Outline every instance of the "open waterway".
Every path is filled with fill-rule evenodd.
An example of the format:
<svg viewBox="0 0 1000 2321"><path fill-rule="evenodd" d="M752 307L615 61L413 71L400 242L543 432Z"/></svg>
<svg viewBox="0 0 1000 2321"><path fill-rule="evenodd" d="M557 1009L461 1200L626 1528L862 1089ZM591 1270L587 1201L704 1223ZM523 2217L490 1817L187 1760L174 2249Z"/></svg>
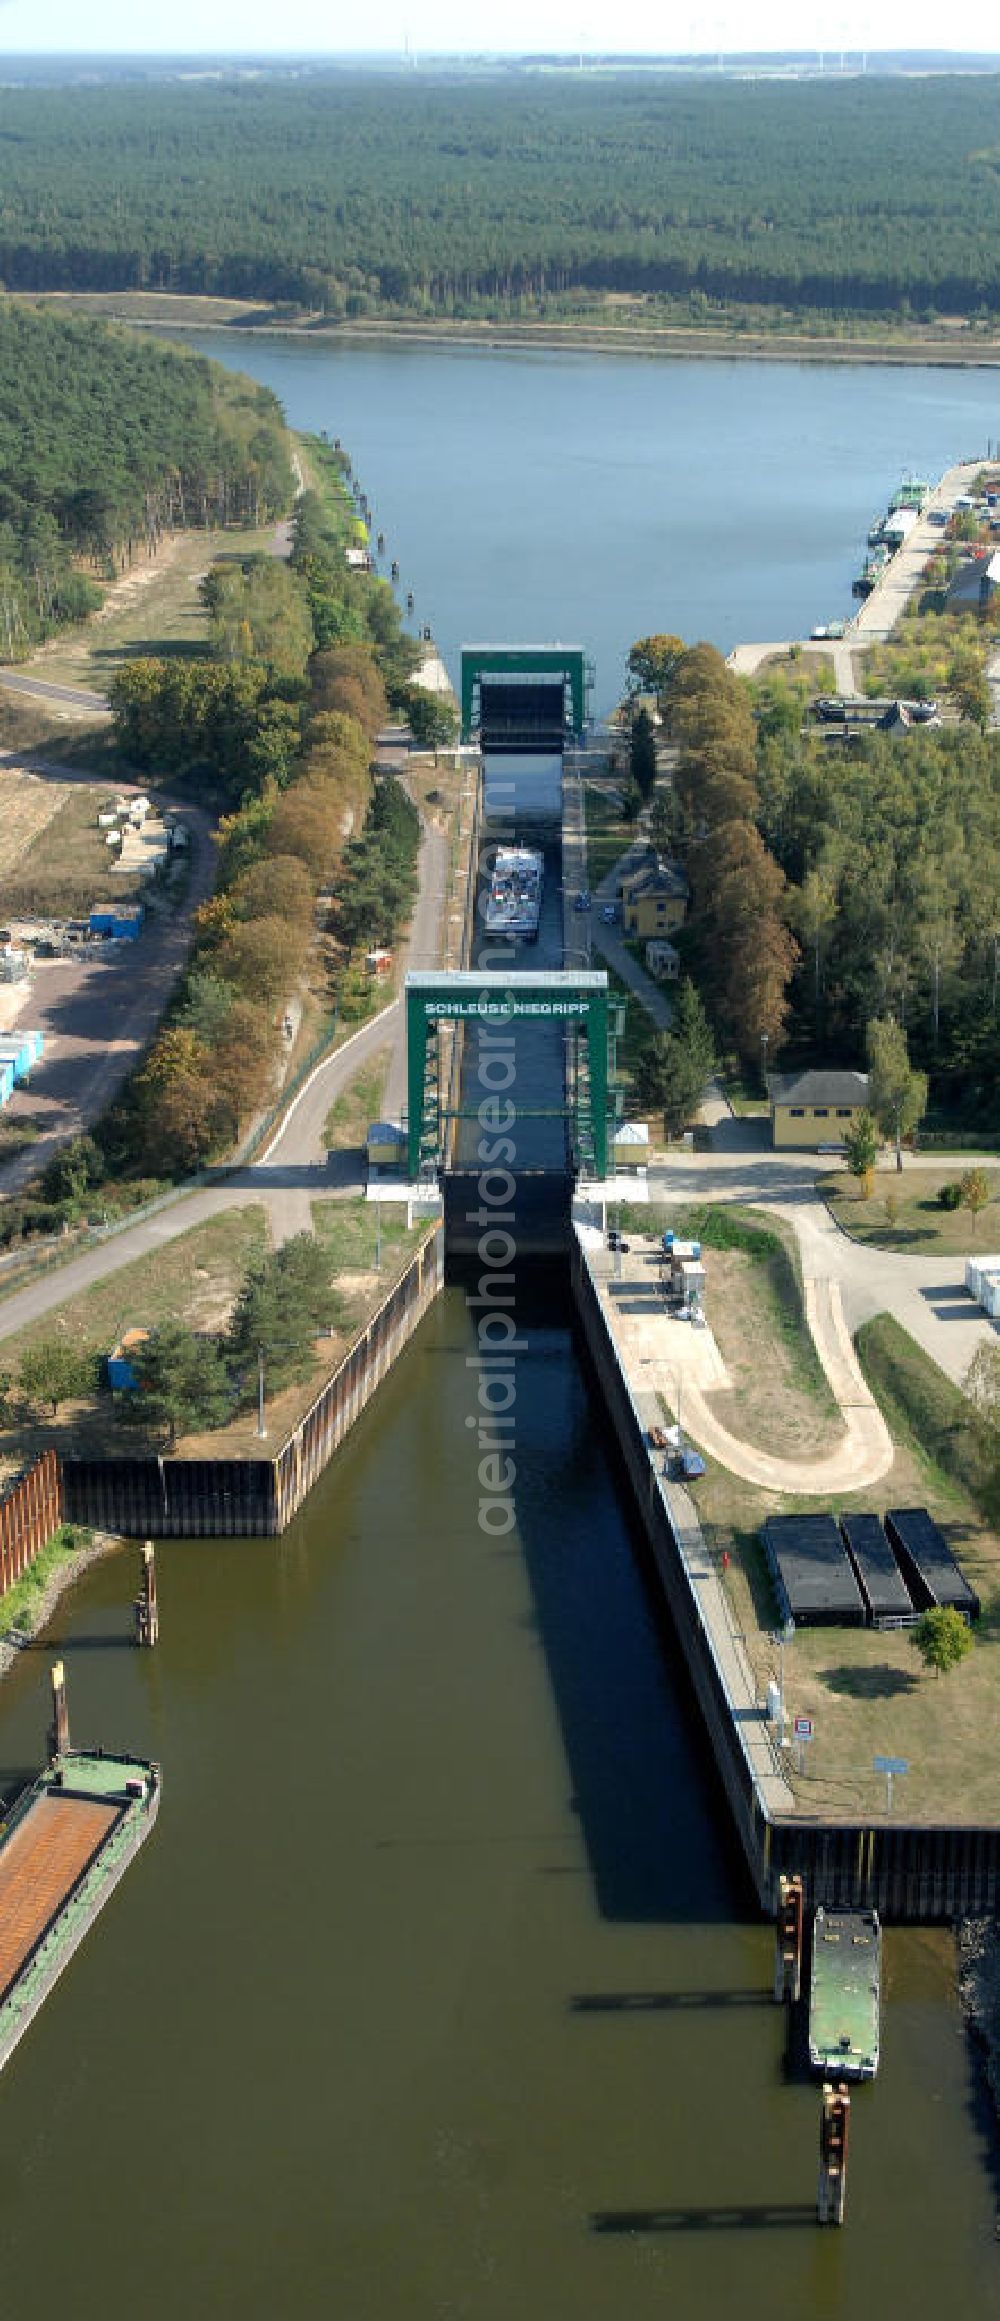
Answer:
<svg viewBox="0 0 1000 2321"><path fill-rule="evenodd" d="M707 638L725 652L740 640L786 640L854 610L850 584L864 561L867 529L907 473L935 477L958 458L978 456L1000 433L1000 377L995 371L699 360L538 349L476 350L457 345L251 337L230 333L179 334L202 351L249 373L279 393L293 426L338 435L348 449L406 588L414 592L416 621L430 624L454 679L462 642L560 639L584 644L597 663L596 708L606 712L622 690L628 646L651 629Z"/></svg>
<svg viewBox="0 0 1000 2321"><path fill-rule="evenodd" d="M134 1550L92 1569L0 1689L0 1789L9 1794L41 1760L50 1656L65 1656L75 1737L130 1746L162 1760L165 1792L156 1830L0 2079L0 2242L5 2310L26 2319L63 2310L79 2321L170 2321L187 2314L279 2321L330 2311L354 2321L646 2321L739 2313L745 2321L853 2321L873 2300L916 2321L993 2311L1000 2286L995 2187L944 1932L890 1933L881 2074L854 2102L847 2229L823 2234L814 2225L819 2097L785 2062L783 2018L771 2003L772 1939L749 1899L678 1656L649 1596L601 1409L576 1348L560 1275L522 1279L512 1530L493 1537L479 1525L475 1317L460 1287L448 1289L282 1542L164 1544L158 1551L162 1644L154 1655L131 1647ZM555 554L519 627L599 632L603 585L561 619ZM330 382L298 423L358 435ZM317 351L239 345L251 366L314 364ZM413 571L425 553L428 619L440 541L413 534ZM372 439L359 462L378 505L389 506ZM480 625L504 635L513 624L499 596ZM446 412L434 490L448 500ZM649 604L623 635L674 616ZM530 536L521 543L529 576L544 556ZM690 394L704 390L704 366L689 366ZM459 622L461 573L447 602Z"/></svg>

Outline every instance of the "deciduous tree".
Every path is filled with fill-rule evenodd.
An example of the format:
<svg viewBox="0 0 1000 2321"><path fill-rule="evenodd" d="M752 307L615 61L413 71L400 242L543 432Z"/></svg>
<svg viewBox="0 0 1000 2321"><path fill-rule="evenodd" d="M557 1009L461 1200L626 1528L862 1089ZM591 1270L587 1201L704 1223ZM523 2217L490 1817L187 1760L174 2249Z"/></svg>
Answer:
<svg viewBox="0 0 1000 2321"><path fill-rule="evenodd" d="M872 1112L884 1133L895 1140L897 1170L902 1170L902 1138L916 1127L927 1106L927 1076L911 1068L905 1033L893 1016L871 1021L868 1027L867 1044L869 1067L869 1099Z"/></svg>
<svg viewBox="0 0 1000 2321"><path fill-rule="evenodd" d="M849 1172L862 1183L864 1198L870 1198L873 1187L874 1172L880 1150L881 1142L878 1126L871 1112L865 1108L846 1127L843 1138L845 1156Z"/></svg>
<svg viewBox="0 0 1000 2321"><path fill-rule="evenodd" d="M969 1212L972 1219L974 1236L977 1232L979 1216L991 1199L991 1183L986 1171L981 1167L972 1167L963 1173L960 1182L960 1193L961 1203Z"/></svg>
<svg viewBox="0 0 1000 2321"><path fill-rule="evenodd" d="M955 1668L973 1649L973 1638L970 1628L957 1611L951 1608L935 1606L924 1613L913 1628L911 1641L927 1667L939 1675Z"/></svg>
<svg viewBox="0 0 1000 2321"><path fill-rule="evenodd" d="M20 1360L20 1388L27 1400L43 1403L55 1416L61 1403L86 1395L94 1385L94 1357L56 1336L42 1340L25 1350Z"/></svg>

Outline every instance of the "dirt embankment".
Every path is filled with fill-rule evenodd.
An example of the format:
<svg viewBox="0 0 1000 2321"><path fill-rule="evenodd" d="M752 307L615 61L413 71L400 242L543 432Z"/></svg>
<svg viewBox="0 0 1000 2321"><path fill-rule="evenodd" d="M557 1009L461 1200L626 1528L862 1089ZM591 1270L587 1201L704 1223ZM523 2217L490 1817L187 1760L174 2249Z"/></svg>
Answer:
<svg viewBox="0 0 1000 2321"><path fill-rule="evenodd" d="M47 1584L32 1604L21 1625L12 1632L16 1640L0 1639L0 1680L8 1673L27 1643L32 1642L49 1620L60 1598L92 1564L121 1548L123 1542L116 1536L96 1530L87 1544L83 1545L53 1571Z"/></svg>
<svg viewBox="0 0 1000 2321"><path fill-rule="evenodd" d="M596 316L561 322L550 318L501 321L381 316L337 322L317 311L293 317L262 302L123 291L95 293L31 293L31 304L53 304L65 310L79 309L151 329L170 327L330 338L391 338L425 342L546 346L696 358L718 357L829 363L920 364L953 367L1000 367L1000 339L978 335L970 326L884 333L863 338L721 324L682 325Z"/></svg>

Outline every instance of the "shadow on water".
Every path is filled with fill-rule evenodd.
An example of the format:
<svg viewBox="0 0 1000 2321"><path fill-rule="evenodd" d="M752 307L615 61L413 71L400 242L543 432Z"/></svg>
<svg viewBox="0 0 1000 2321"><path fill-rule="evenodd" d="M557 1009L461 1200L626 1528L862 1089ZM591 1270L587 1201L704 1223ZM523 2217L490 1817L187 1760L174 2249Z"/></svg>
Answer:
<svg viewBox="0 0 1000 2321"><path fill-rule="evenodd" d="M685 1668L615 1466L613 1437L594 1384L583 1372L573 1338L567 1268L539 1263L521 1268L517 1284L516 1477L512 1496L537 1619L600 1911L613 1921L698 1923L756 1914Z"/></svg>
<svg viewBox="0 0 1000 2321"><path fill-rule="evenodd" d="M56 1654L66 1656L74 1654L112 1650L125 1647L132 1651L137 1649L134 1631L130 1625L116 1632L79 1634L69 1631L61 1637L46 1630L43 1636L30 1638L22 1649L28 1652L38 1654L47 1659Z"/></svg>
<svg viewBox="0 0 1000 2321"><path fill-rule="evenodd" d="M751 2204L753 2205L661 2208L595 2212L590 2219L592 2230L599 2234L712 2233L727 2231L816 2230L816 2204L798 2203Z"/></svg>
<svg viewBox="0 0 1000 2321"><path fill-rule="evenodd" d="M726 2009L761 2008L772 2009L774 2004L772 1993L762 1988L744 1989L587 1993L571 1995L569 2006L571 2012L588 2014L692 2011Z"/></svg>

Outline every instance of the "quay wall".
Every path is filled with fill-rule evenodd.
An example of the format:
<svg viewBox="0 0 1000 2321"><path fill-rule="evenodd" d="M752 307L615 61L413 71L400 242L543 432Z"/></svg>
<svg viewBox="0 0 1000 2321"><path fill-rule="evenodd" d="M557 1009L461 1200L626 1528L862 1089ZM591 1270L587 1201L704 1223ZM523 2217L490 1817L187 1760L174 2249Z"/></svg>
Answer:
<svg viewBox="0 0 1000 2321"><path fill-rule="evenodd" d="M66 1459L61 1463L64 1518L130 1537L273 1537L283 1533L354 1422L366 1406L444 1285L444 1233L439 1220L283 1445L273 1456L231 1460L158 1457Z"/></svg>
<svg viewBox="0 0 1000 2321"><path fill-rule="evenodd" d="M608 1325L585 1251L574 1232L570 1237L570 1272L575 1307L589 1356L596 1372L637 1509L704 1722L710 1737L717 1769L760 1904L769 1909L777 1873L770 1873L765 1845L766 1818L740 1728L732 1716L727 1688L685 1567L681 1530L693 1516L688 1495L666 1482L653 1465L640 1416Z"/></svg>
<svg viewBox="0 0 1000 2321"><path fill-rule="evenodd" d="M886 1920L900 1922L948 1921L1000 1910L1000 1826L915 1826L902 1820L835 1822L770 1811L702 1614L684 1540L697 1521L688 1494L663 1481L650 1458L645 1431L584 1251L573 1233L570 1264L574 1303L583 1338L609 1413L634 1500L711 1744L719 1776L758 1902L769 1916L776 1909L780 1874L801 1874L810 1903L839 1908L876 1908Z"/></svg>

